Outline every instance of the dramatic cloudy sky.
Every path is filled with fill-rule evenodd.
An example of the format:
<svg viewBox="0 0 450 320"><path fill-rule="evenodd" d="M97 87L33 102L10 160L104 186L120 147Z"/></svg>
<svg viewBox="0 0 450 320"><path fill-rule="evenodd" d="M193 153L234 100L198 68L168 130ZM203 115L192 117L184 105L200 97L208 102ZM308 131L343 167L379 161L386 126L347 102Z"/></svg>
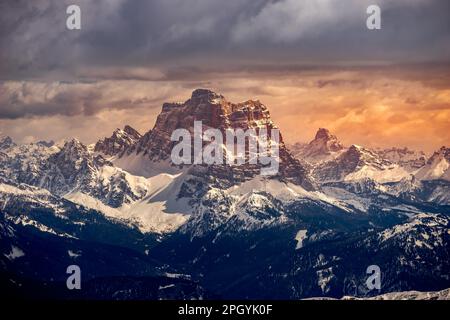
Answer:
<svg viewBox="0 0 450 320"><path fill-rule="evenodd" d="M163 102L186 100L194 88L207 87L219 91L231 101L259 99L268 106L274 119L288 142L310 140L318 127L328 127L347 144L355 143L375 147L397 145L423 149L429 152L443 145L450 145L450 0L125 0L88 0L84 1L36 0L1 0L0 5L0 131L21 142L49 139L58 140L73 136L89 143L128 123L142 131L151 128ZM66 30L66 6L77 3L81 7L82 29L77 31ZM366 28L366 8L371 4L378 4L382 11L382 30L371 31Z"/></svg>

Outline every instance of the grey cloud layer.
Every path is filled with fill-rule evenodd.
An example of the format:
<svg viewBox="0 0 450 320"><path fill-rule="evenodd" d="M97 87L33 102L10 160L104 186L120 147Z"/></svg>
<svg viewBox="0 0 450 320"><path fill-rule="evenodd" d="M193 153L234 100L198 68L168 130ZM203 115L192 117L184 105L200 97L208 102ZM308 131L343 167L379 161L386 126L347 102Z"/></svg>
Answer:
<svg viewBox="0 0 450 320"><path fill-rule="evenodd" d="M141 108L159 108L163 102L177 96L178 86L174 84L161 84L154 86L147 82L129 81L122 82L112 81L104 81L92 83L36 82L27 81L23 82L8 81L0 85L0 119L13 119L58 116L92 116L104 110L129 110Z"/></svg>
<svg viewBox="0 0 450 320"><path fill-rule="evenodd" d="M167 69L191 66L229 66L252 63L275 64L281 61L292 63L322 63L326 61L421 61L448 60L450 53L450 2L446 0L302 0L228 0L153 0L145 1L127 0L67 1L33 0L3 0L0 5L0 74L3 79L32 79L50 77L54 79L83 78L93 78L105 76L112 67L123 71L118 76L138 78L146 72L128 72L127 70L158 69L151 79L159 77L158 72L165 74ZM382 31L371 32L365 28L365 8L371 3L378 3L382 9ZM73 3L80 4L82 11L82 31L66 31L65 26L65 7ZM111 77L117 77L117 73L112 72Z"/></svg>

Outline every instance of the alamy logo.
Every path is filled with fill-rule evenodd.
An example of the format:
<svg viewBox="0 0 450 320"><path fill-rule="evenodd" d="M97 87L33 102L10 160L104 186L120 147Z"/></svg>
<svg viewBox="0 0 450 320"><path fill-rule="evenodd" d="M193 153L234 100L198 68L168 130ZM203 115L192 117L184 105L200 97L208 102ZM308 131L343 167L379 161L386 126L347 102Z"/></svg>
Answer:
<svg viewBox="0 0 450 320"><path fill-rule="evenodd" d="M209 128L203 132L203 126L201 121L195 121L194 126L193 139L191 132L186 129L175 129L171 136L171 141L179 142L173 148L171 154L171 159L173 163L177 165L186 164L215 164L242 165L246 163L251 164L261 164L261 175L277 175L279 168L279 145L280 135L278 129L274 129L258 128L258 130L252 128L245 131L241 129L225 129L225 136L220 129Z"/></svg>
<svg viewBox="0 0 450 320"><path fill-rule="evenodd" d="M81 10L79 6L77 5L71 5L67 7L66 12L69 15L66 20L66 26L68 30L80 30L81 28Z"/></svg>
<svg viewBox="0 0 450 320"><path fill-rule="evenodd" d="M370 15L367 19L366 21L366 25L369 30L380 30L381 28L381 10L379 6L377 5L371 5L367 8L366 12Z"/></svg>
<svg viewBox="0 0 450 320"><path fill-rule="evenodd" d="M379 266L377 265L369 265L366 270L366 274L370 274L366 281L367 288L370 290L376 289L379 290L381 289L381 270Z"/></svg>
<svg viewBox="0 0 450 320"><path fill-rule="evenodd" d="M69 290L77 289L81 289L81 270L79 266L77 265L71 265L67 267L66 273L71 275L67 278L66 283L66 285Z"/></svg>

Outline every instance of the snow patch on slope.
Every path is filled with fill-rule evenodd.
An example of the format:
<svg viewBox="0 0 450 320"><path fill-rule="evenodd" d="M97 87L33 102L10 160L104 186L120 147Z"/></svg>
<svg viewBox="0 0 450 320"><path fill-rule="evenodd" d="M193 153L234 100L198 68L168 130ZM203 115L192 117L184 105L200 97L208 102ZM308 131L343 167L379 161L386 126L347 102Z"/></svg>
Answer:
<svg viewBox="0 0 450 320"><path fill-rule="evenodd" d="M143 154L139 154L133 153L129 155L125 155L121 157L114 157L109 159L115 166L119 167L133 175L140 176L147 178L153 177L159 175L163 173L170 174L178 174L183 171L175 166L173 166L169 160L156 162L152 161L146 156Z"/></svg>
<svg viewBox="0 0 450 320"><path fill-rule="evenodd" d="M296 201L300 199L307 199L313 201L326 203L330 205L338 207L345 211L350 211L347 205L341 201L331 196L319 191L307 191L301 186L288 182L284 182L274 179L269 179L261 176L257 176L250 180L249 180L225 190L225 193L229 195L236 196L250 195L256 191L268 193L276 199L286 203Z"/></svg>
<svg viewBox="0 0 450 320"><path fill-rule="evenodd" d="M7 259L11 261L21 257L25 256L25 253L19 248L15 246L12 246L11 251L9 254L4 254L4 255Z"/></svg>
<svg viewBox="0 0 450 320"><path fill-rule="evenodd" d="M381 183L390 182L394 182L399 181L406 177L407 177L411 174L403 168L397 165L393 165L392 167L386 168L382 170L371 166L363 166L359 171L353 172L349 174L344 177L344 181L351 181L364 179L369 178L377 182Z"/></svg>
<svg viewBox="0 0 450 320"><path fill-rule="evenodd" d="M140 200L128 204L124 204L120 207L114 208L106 205L99 200L95 198L80 192L73 192L65 195L65 198L71 201L99 211L107 216L123 220L137 225L142 232L150 232L163 233L172 232L186 222L192 212L192 208L188 204L187 199L176 199L182 179L181 175L160 174L147 179L143 182L140 176L135 185L145 185L147 189L147 194Z"/></svg>
<svg viewBox="0 0 450 320"><path fill-rule="evenodd" d="M299 230L296 235L295 238L296 242L297 240L296 249L295 247L296 250L302 248L303 244L303 239L304 241L307 237L307 230Z"/></svg>
<svg viewBox="0 0 450 320"><path fill-rule="evenodd" d="M445 158L435 163L428 164L426 165L417 172L416 177L421 180L429 180L440 179L449 180L450 182L450 169L449 171L450 164Z"/></svg>

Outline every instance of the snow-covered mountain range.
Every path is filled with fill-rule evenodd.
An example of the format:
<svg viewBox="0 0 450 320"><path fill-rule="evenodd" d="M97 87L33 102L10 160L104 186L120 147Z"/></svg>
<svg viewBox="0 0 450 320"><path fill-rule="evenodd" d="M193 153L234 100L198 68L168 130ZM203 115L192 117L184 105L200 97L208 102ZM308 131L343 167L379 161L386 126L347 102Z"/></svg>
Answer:
<svg viewBox="0 0 450 320"><path fill-rule="evenodd" d="M450 148L443 147L428 158L423 152L397 148L374 150L357 145L345 146L326 129L320 128L312 142L287 147L281 135L279 145L279 173L268 177L260 174L261 165L247 162L241 165L213 164L174 165L169 156L175 143L170 136L175 129L194 130L194 121L202 121L204 128L255 130L276 128L267 107L258 101L249 100L241 103L231 103L220 94L204 89L196 89L184 103L165 103L152 129L142 135L129 125L92 145L86 145L73 138L61 144L41 142L17 145L10 137L0 137L0 233L2 241L1 267L4 277L28 284L30 280L46 283L52 279L63 279L57 268L45 269L45 263L64 254L64 261L79 260L94 270L92 279L114 276L150 276L153 282L171 286L169 275L180 274L173 283L178 289L173 295L185 298L212 295L227 298L302 298L316 296L372 295L365 287L365 267L378 263L386 275L382 292L412 290L440 290L450 287L450 175L449 170ZM116 269L97 264L96 255L117 265ZM50 248L45 257L36 256L31 250L41 250L47 242ZM117 251L128 261L118 261ZM156 289L152 297L165 296ZM31 272L30 265L37 265L38 271ZM91 248L88 243L98 245L97 249Z"/></svg>

